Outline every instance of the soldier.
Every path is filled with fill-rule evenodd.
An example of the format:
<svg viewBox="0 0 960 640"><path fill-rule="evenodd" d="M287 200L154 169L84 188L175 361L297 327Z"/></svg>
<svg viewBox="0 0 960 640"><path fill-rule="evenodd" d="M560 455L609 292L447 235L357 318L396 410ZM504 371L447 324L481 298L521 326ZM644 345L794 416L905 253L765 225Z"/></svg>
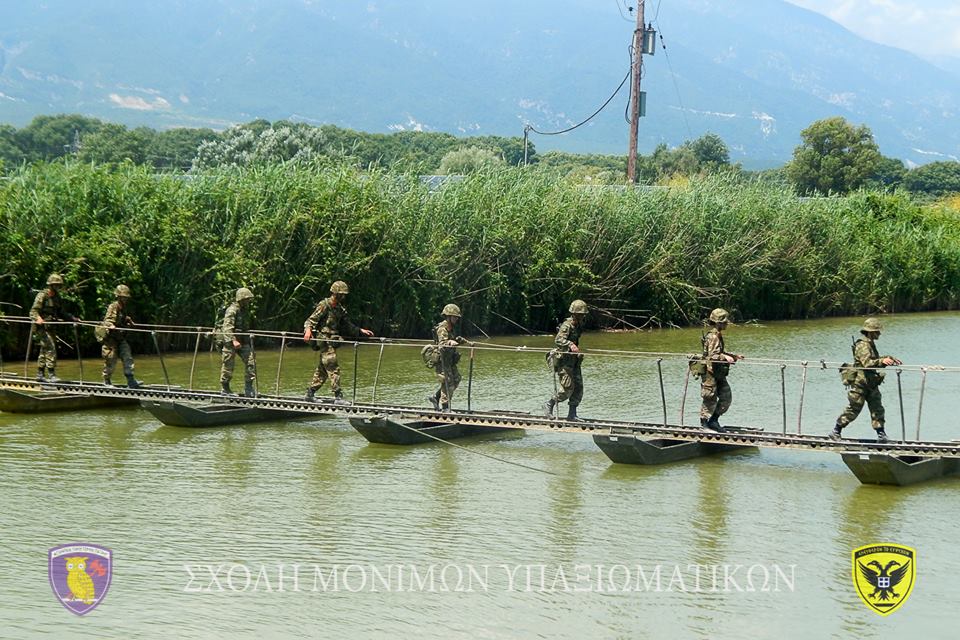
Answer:
<svg viewBox="0 0 960 640"><path fill-rule="evenodd" d="M832 439L839 440L843 429L859 415L865 403L869 406L872 424L879 442L888 442L884 427L885 412L882 404L879 386L883 381L884 373L875 369L903 363L891 355L880 356L875 343L882 331L882 326L879 320L871 317L866 319L860 332L864 336L853 344L854 367L844 379L844 384L848 386L848 399L849 405L837 419L833 431L829 434Z"/></svg>
<svg viewBox="0 0 960 640"><path fill-rule="evenodd" d="M220 377L222 393L226 395L233 395L229 384L233 375L235 358L238 354L245 366L244 379L244 397L255 397L254 383L256 379L256 367L252 336L248 333L252 327L249 307L254 295L249 288L243 287L236 291L234 302L229 305L225 311L221 327L222 346L221 350L222 362Z"/></svg>
<svg viewBox="0 0 960 640"><path fill-rule="evenodd" d="M726 352L722 333L729 323L729 313L721 308L715 308L707 319L711 328L702 340L702 355L706 368L701 377L701 387L702 405L700 413L700 423L702 427L717 431L723 430L718 420L729 408L732 402L732 393L727 378L730 365L744 358L743 355Z"/></svg>
<svg viewBox="0 0 960 640"><path fill-rule="evenodd" d="M583 382L581 370L582 355L578 346L588 308L585 302L579 299L573 301L569 308L570 316L561 324L555 337L556 348L551 352L550 357L554 369L558 374L561 391L549 399L543 406L546 416L552 417L555 406L564 401L569 399L567 420L578 420L577 409L583 397Z"/></svg>
<svg viewBox="0 0 960 640"><path fill-rule="evenodd" d="M102 345L101 353L104 360L103 377L104 386L113 386L111 379L118 357L122 360L124 372L128 388L135 389L140 388L140 383L134 378L134 362L131 350L126 340L122 327L134 327L135 323L127 313L126 307L131 298L131 291L127 285L121 284L116 287L115 291L116 301L109 304L101 326L97 328L97 337L101 339Z"/></svg>
<svg viewBox="0 0 960 640"><path fill-rule="evenodd" d="M304 324L304 341L308 343L314 338L314 331L318 330L319 335L316 339L315 348L320 351L320 360L306 393L305 400L314 401L316 392L329 377L336 404L350 404L343 398L340 383L340 369L338 365L336 351L342 336L374 336L373 332L368 329L356 327L347 316L347 310L343 304L349 292L348 285L342 281L336 281L330 287L330 296L319 303Z"/></svg>
<svg viewBox="0 0 960 640"><path fill-rule="evenodd" d="M443 321L435 327L434 331L439 357L434 368L439 385L438 390L433 394L427 396L427 400L433 406L434 410L448 410L453 394L462 379L457 367L460 357L456 347L466 341L463 337L454 335L455 326L462 316L458 305L450 303L446 305L442 311Z"/></svg>
<svg viewBox="0 0 960 640"><path fill-rule="evenodd" d="M48 287L37 294L29 314L34 323L34 338L39 343L38 370L36 378L38 381L59 382L55 370L57 362L56 339L55 328L46 324L47 322L65 320L76 323L77 318L62 310L62 299L59 294L64 282L61 275L55 273L48 276L46 283Z"/></svg>

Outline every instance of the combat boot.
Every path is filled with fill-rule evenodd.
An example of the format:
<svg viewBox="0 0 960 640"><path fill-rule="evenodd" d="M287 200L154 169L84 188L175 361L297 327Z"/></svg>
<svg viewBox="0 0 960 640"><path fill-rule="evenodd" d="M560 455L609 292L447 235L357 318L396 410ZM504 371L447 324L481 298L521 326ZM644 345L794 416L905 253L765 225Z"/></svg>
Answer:
<svg viewBox="0 0 960 640"><path fill-rule="evenodd" d="M876 429L877 441L881 443L886 443L890 441L883 427L878 428L880 429Z"/></svg>
<svg viewBox="0 0 960 640"><path fill-rule="evenodd" d="M55 375L55 369L50 368L47 369L48 375L45 381L52 383L56 383L61 380Z"/></svg>
<svg viewBox="0 0 960 640"><path fill-rule="evenodd" d="M132 389L140 389L142 385L142 381L136 379L133 374L129 374L131 375L126 375L127 384L127 388Z"/></svg>
<svg viewBox="0 0 960 640"><path fill-rule="evenodd" d="M718 418L715 414L708 419L706 424L706 428L718 432L725 432L724 428L719 424Z"/></svg>
<svg viewBox="0 0 960 640"><path fill-rule="evenodd" d="M577 405L569 405L567 417L567 421L581 421L577 414Z"/></svg>
<svg viewBox="0 0 960 640"><path fill-rule="evenodd" d="M103 385L106 387L114 387L110 376L103 375Z"/></svg>
<svg viewBox="0 0 960 640"><path fill-rule="evenodd" d="M343 396L342 391L336 391L334 397L334 404L341 406L349 406L353 403L347 400Z"/></svg>
<svg viewBox="0 0 960 640"><path fill-rule="evenodd" d="M39 367L37 372L36 379L37 381L42 382L46 381L45 374L45 370L43 367Z"/></svg>
<svg viewBox="0 0 960 640"><path fill-rule="evenodd" d="M425 398L430 405L432 406L434 411L440 411L439 398L439 392L425 396Z"/></svg>
<svg viewBox="0 0 960 640"><path fill-rule="evenodd" d="M842 439L842 431L843 427L838 422L830 433L828 437L834 440L838 440Z"/></svg>
<svg viewBox="0 0 960 640"><path fill-rule="evenodd" d="M304 399L309 402L315 402L316 400L315 396L316 390L308 386Z"/></svg>
<svg viewBox="0 0 960 640"><path fill-rule="evenodd" d="M700 420L700 427L705 429L706 427L707 429L708 421L710 419L701 417Z"/></svg>
<svg viewBox="0 0 960 640"><path fill-rule="evenodd" d="M546 417L554 417L554 409L557 404L555 398L551 398L543 404L544 413Z"/></svg>
<svg viewBox="0 0 960 640"><path fill-rule="evenodd" d="M229 381L221 382L221 395L235 395L231 390Z"/></svg>
<svg viewBox="0 0 960 640"><path fill-rule="evenodd" d="M254 398L258 396L255 391L254 386L252 381L245 381L244 396L250 398Z"/></svg>

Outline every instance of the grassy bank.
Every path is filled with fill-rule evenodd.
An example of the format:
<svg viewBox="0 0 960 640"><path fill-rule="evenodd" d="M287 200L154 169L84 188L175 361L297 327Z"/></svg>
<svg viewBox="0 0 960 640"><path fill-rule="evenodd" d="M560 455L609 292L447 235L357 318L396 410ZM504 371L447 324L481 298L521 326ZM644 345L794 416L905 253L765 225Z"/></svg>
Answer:
<svg viewBox="0 0 960 640"><path fill-rule="evenodd" d="M457 301L470 319L489 332L518 330L510 321L535 330L552 330L574 296L607 309L640 309L658 324L698 322L714 305L730 307L738 319L794 318L838 314L956 308L960 302L960 221L949 207L923 210L903 196L860 194L841 199L800 200L786 190L713 176L670 190L632 192L580 187L535 171L512 169L475 176L431 194L414 176L383 173L361 174L350 168L326 167L311 170L277 167L244 171L224 171L186 178L152 176L146 168L52 164L28 167L0 185L0 300L26 305L49 271L63 271L72 289L69 293L84 317L98 318L116 283L125 282L134 289L137 316L156 323L209 324L228 293L243 284L255 290L260 327L297 329L333 279L342 278L352 285L351 313L382 335L425 335L444 302Z"/></svg>

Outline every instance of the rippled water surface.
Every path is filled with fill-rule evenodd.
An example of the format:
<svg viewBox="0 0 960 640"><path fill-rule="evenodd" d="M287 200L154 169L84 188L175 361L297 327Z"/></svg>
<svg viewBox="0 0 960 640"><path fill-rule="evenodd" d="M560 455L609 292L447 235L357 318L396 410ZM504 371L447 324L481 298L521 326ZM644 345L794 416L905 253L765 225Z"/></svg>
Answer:
<svg viewBox="0 0 960 640"><path fill-rule="evenodd" d="M469 449L553 472L543 474L438 443L409 447L370 445L342 419L323 419L207 429L166 428L141 409L110 409L58 415L0 415L0 546L4 561L0 577L1 637L407 637L702 637L860 637L910 632L913 637L947 637L955 626L956 522L960 520L959 481L945 480L907 488L862 487L836 454L778 450L744 452L659 467L612 465L586 435L531 432L460 440ZM809 360L802 429L825 434L846 402L836 369L819 369L819 360L847 360L856 318L733 327L726 346L749 356L730 376L735 398L729 422L782 429L780 367L750 365L750 357ZM599 357L586 360L583 416L663 419L655 360ZM47 549L78 540L110 547L116 556L112 587L100 607L81 619L56 602L47 579ZM909 602L886 619L861 604L852 587L850 551L872 542L895 542L917 549L918 577ZM477 352L472 389L473 406L536 410L553 388L541 354ZM960 314L889 316L879 347L910 363L960 365ZM420 404L433 385L414 348L386 348L378 384L379 400ZM921 426L924 439L959 439L955 405L959 374L932 371L927 377ZM682 353L699 350L699 330L671 330L632 334L586 334L583 346ZM315 355L301 349L286 354L279 384L283 393L302 393ZM663 361L669 421L679 420L684 362ZM358 400L370 399L378 350L374 345L359 348ZM904 413L908 435L916 429L920 373L903 373ZM797 429L801 369L785 370L788 429ZM901 433L895 374L883 386L891 435ZM261 389L274 390L278 352L263 348L259 355ZM213 389L218 362L204 352L195 377ZM152 383L163 378L156 358L138 357L138 375ZM187 383L188 355L166 358L174 383ZM353 357L350 349L340 352L347 395L352 395ZM497 342L533 346L549 344L550 337L514 337ZM780 567L791 580L767 581L757 568ZM870 420L862 415L847 433L868 438ZM686 405L686 422L696 419L697 389L692 389ZM339 583L316 583L315 566L325 577L339 570ZM459 403L465 402L468 366L465 357ZM60 374L76 378L77 363L64 362ZM216 586L203 565L222 566ZM697 591L691 565L705 566ZM288 571L279 591L277 564ZM298 563L302 568L296 586L290 576ZM724 582L723 567L740 571ZM254 589L259 567L267 570Z"/></svg>

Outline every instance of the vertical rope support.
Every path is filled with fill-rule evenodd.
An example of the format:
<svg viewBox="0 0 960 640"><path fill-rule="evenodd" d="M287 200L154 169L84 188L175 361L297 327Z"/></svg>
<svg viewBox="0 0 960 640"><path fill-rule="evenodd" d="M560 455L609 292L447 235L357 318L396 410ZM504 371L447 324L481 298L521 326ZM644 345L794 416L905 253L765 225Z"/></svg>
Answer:
<svg viewBox="0 0 960 640"><path fill-rule="evenodd" d="M357 378L358 356L358 349L359 343L355 341L353 344L354 366L353 367L353 386L352 399L353 403L356 403L357 385Z"/></svg>
<svg viewBox="0 0 960 640"><path fill-rule="evenodd" d="M32 349L32 345L35 328L35 322L30 322L30 328L28 338L27 348L24 361L24 366L23 375L25 379L28 377L28 370L30 355Z"/></svg>
<svg viewBox="0 0 960 640"><path fill-rule="evenodd" d="M787 410L786 405L785 382L785 371L786 365L781 363L780 367L781 383L782 413L782 433L787 434Z"/></svg>
<svg viewBox="0 0 960 640"><path fill-rule="evenodd" d="M472 412L472 387L474 364L475 348L471 345L470 352L470 358L468 374L467 404L467 411Z"/></svg>
<svg viewBox="0 0 960 640"><path fill-rule="evenodd" d="M896 372L897 378L897 384L901 425L901 441L906 443L905 418L902 389L901 378L902 370L898 368Z"/></svg>
<svg viewBox="0 0 960 640"><path fill-rule="evenodd" d="M665 397L665 393L662 369L662 358L657 358L657 364L661 399L662 403L663 423L665 428L667 425L667 407Z"/></svg>
<svg viewBox="0 0 960 640"><path fill-rule="evenodd" d="M191 364L188 386L188 390L193 390L194 377L196 364L198 356L198 352L202 334L202 330L201 326L196 328L197 333L195 343Z"/></svg>
<svg viewBox="0 0 960 640"><path fill-rule="evenodd" d="M151 336L158 356L160 361L165 381L167 387L167 391L170 391L170 380L161 349L160 348L156 331L151 331Z"/></svg>
<svg viewBox="0 0 960 640"><path fill-rule="evenodd" d="M920 393L915 436L916 441L920 441L921 418L922 414L924 396L927 370L927 367L921 367L921 382Z"/></svg>
<svg viewBox="0 0 960 640"><path fill-rule="evenodd" d="M808 365L808 361L802 361L802 372L801 387L799 401L797 427L797 435L802 435L802 418L806 384L807 380Z"/></svg>
<svg viewBox="0 0 960 640"><path fill-rule="evenodd" d="M376 400L379 376L380 374L385 344L385 338L380 337L380 343L381 341L378 357L373 387L371 404L375 404Z"/></svg>
<svg viewBox="0 0 960 640"><path fill-rule="evenodd" d="M75 322L72 324L74 336L74 342L78 360L80 381L79 379L81 387L84 383L84 369L82 356L80 347L77 323Z"/></svg>
<svg viewBox="0 0 960 640"><path fill-rule="evenodd" d="M688 387L690 375L690 370L688 366L687 369L684 380L683 394L682 395L680 409L680 425L681 427L685 426L685 404L688 391Z"/></svg>
<svg viewBox="0 0 960 640"><path fill-rule="evenodd" d="M280 391L281 377L282 365L285 351L287 332L281 332L281 345L278 362L275 385L275 395L280 396Z"/></svg>

